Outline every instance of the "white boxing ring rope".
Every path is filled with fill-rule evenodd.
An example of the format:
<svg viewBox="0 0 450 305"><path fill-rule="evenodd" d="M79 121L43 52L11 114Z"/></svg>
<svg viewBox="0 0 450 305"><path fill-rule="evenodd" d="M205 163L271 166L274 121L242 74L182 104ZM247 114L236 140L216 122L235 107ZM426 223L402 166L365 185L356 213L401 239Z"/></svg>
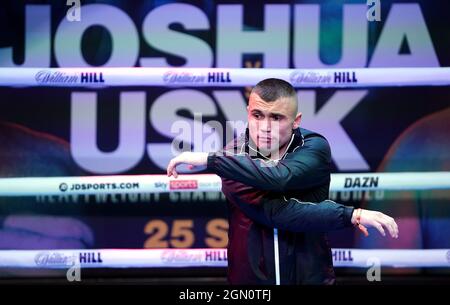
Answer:
<svg viewBox="0 0 450 305"><path fill-rule="evenodd" d="M153 193L193 191L221 191L221 180L219 176L212 174L180 174L177 179L163 175L122 175L100 176L66 177L36 177L0 178L0 196L20 196L53 195L92 194L131 193ZM417 190L450 189L450 172L401 172L397 173L345 173L331 174L330 191L381 190Z"/></svg>
<svg viewBox="0 0 450 305"><path fill-rule="evenodd" d="M325 88L395 86L450 86L450 68L372 68L328 69L260 69L184 68L0 68L0 86L19 87L37 86L48 87L90 87L101 88L114 86L217 87L235 87L252 86L262 79L271 77L280 78L290 82L294 87ZM102 249L48 250L0 250L0 268L48 268L65 269L75 265L85 268L223 267L227 266L226 249L214 249ZM61 177L0 178L0 196L19 196L115 193L124 193L198 191L221 191L221 179L215 175L180 175L178 179L169 178L164 175ZM350 174L340 173L331 175L330 191L381 190L417 190L450 189L450 172L404 172L400 173L364 173ZM353 267L366 268L376 264L388 267L450 267L450 249L415 250L355 249L333 249L333 262L336 267Z"/></svg>
<svg viewBox="0 0 450 305"><path fill-rule="evenodd" d="M211 249L91 249L79 250L0 250L0 268L69 268L75 263L84 268L153 268L176 267L227 267L226 249ZM177 179L163 175L98 176L74 177L10 178L0 178L0 196L64 195L79 194L163 192L198 191L221 191L221 178L211 174L197 174L195 175L180 175ZM332 174L330 191L379 190L419 190L450 189L450 172L412 172L407 173L370 173L348 174ZM366 268L375 264L386 267L450 267L450 249L416 250L395 250L333 249L333 263L335 267L345 267Z"/></svg>
<svg viewBox="0 0 450 305"><path fill-rule="evenodd" d="M253 86L263 78L279 78L288 81L295 87L325 87L336 88L349 87L406 86L441 86L450 85L450 68L360 68L338 69L311 69L229 68L0 68L0 86L23 87L27 86L64 87L86 87L137 86L158 86L171 87L175 86L206 87L234 87Z"/></svg>
<svg viewBox="0 0 450 305"><path fill-rule="evenodd" d="M76 264L81 268L152 268L227 267L227 250L222 248L205 248L203 249L106 249L62 250L0 250L0 268L36 268L67 269ZM334 267L341 267L366 268L375 265L382 267L394 267L398 268L413 267L450 267L450 249L413 250L409 249L389 250L373 250L332 248Z"/></svg>
<svg viewBox="0 0 450 305"><path fill-rule="evenodd" d="M68 268L76 262L83 268L154 268L177 267L225 267L227 263L226 256L226 249L97 249L88 250L0 250L0 268ZM163 175L98 176L74 177L0 178L0 196L68 195L77 194L127 193L198 192L221 191L221 180L219 176L210 174L197 174L195 175L180 175L177 179ZM381 190L417 190L450 189L450 172L411 172L407 173L369 173L347 174L331 174L330 191ZM347 267L366 268L375 264L388 267L450 267L450 249L424 250L374 250L352 249L333 249L333 264L337 267Z"/></svg>

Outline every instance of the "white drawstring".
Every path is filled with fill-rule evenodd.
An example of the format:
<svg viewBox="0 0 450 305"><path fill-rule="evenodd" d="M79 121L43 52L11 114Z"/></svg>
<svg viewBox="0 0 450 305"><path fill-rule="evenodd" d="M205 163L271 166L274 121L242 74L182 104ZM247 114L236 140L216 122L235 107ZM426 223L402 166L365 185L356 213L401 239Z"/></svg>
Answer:
<svg viewBox="0 0 450 305"><path fill-rule="evenodd" d="M275 227L274 230L274 245L275 263L275 273L276 285L280 285L280 275L279 254L278 235L278 231Z"/></svg>

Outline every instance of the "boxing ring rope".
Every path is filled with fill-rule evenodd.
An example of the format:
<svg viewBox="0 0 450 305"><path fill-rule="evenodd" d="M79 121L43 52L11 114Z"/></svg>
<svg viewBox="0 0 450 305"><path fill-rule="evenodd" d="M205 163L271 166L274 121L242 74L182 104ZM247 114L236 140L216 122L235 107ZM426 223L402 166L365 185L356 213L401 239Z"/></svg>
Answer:
<svg viewBox="0 0 450 305"><path fill-rule="evenodd" d="M26 86L77 87L143 86L163 86L168 87L179 86L202 87L234 87L253 86L263 78L279 78L288 81L295 87L331 87L335 88L350 87L405 86L441 86L450 85L450 68L367 68L333 69L303 69L237 68L233 69L219 68L0 68L0 86L22 87Z"/></svg>
<svg viewBox="0 0 450 305"><path fill-rule="evenodd" d="M0 268L54 268L59 269L70 268L76 261L81 268L154 268L177 267L227 267L226 249L210 249L96 249L74 250L0 250ZM180 175L177 179L163 175L107 176L19 178L0 178L0 196L64 195L68 194L133 193L151 192L155 193L168 192L221 191L221 180L219 176L211 174L196 174L194 175ZM330 191L379 190L419 190L450 189L450 172L409 172L405 173L387 173L331 174ZM345 249L332 249L334 267L343 267L366 268L375 264L386 267L450 267L450 249L417 250Z"/></svg>
<svg viewBox="0 0 450 305"><path fill-rule="evenodd" d="M294 87L317 88L344 88L402 86L450 86L450 68L372 68L328 69L266 69L178 68L0 68L0 86L16 87L20 88L33 86L50 87L85 87L102 88L114 86L126 87L131 86L196 87L237 87L252 86L264 78L274 77L289 81ZM0 268L48 268L65 269L78 264L82 268L91 268L226 267L226 249L211 249L105 249L49 250L0 250ZM117 193L219 191L221 190L221 179L215 175L180 175L178 179L169 178L164 175L62 177L48 177L0 178L0 196L18 196ZM330 191L381 190L419 190L450 189L450 172L404 172L400 173L340 173L331 175ZM389 267L450 267L450 249L415 250L355 249L333 249L333 262L336 267L353 267L366 268L374 264Z"/></svg>
<svg viewBox="0 0 450 305"><path fill-rule="evenodd" d="M0 196L27 196L42 195L89 194L134 193L159 193L175 191L201 191L205 192L214 191L221 191L221 180L219 176L212 174L197 174L187 175L183 174L176 179L165 175L126 175L104 176L64 177L34 177L12 178L0 178ZM331 174L330 191L381 190L417 190L450 189L450 172L402 172L398 173L363 173L353 174L345 173Z"/></svg>
<svg viewBox="0 0 450 305"><path fill-rule="evenodd" d="M77 264L81 268L152 268L227 267L227 253L226 249L203 248L205 249L95 249L73 250L0 250L0 268L34 268L67 269ZM404 268L409 267L450 267L450 249L412 250L371 250L332 248L333 262L335 267L367 268L372 266Z"/></svg>

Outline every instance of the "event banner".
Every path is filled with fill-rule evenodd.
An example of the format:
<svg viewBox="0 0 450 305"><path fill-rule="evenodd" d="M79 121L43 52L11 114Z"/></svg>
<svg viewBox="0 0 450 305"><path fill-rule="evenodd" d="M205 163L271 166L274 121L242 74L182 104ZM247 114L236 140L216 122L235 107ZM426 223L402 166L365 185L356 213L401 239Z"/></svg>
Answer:
<svg viewBox="0 0 450 305"><path fill-rule="evenodd" d="M28 84L20 72L0 76L0 178L165 174L168 161L182 150L215 151L246 129L248 97L252 84L241 84L238 77L226 72L208 73L209 68L252 68L255 79L263 79L267 69L323 69L323 73L292 73L288 76L297 89L299 111L303 113L300 126L324 135L332 148L332 173L450 171L450 87L443 82L426 83L427 75L421 68L450 67L450 20L443 15L450 10L450 3L439 1L297 1L272 3L236 1L133 1L111 1L85 1L62 1L8 1L0 4L0 68L37 68ZM207 185L215 190L205 191L195 179L156 185L168 192L135 192L139 184L111 182L121 192L65 194L65 180L60 178L61 193L16 197L5 196L7 190L0 190L0 249L169 248L226 248L228 226L226 200L218 185ZM371 190L330 191L330 198L340 203L380 210L395 216L405 233L416 237L401 239L396 244L371 234L371 239L364 239L352 228L330 233L331 247L428 248L450 248L450 218L450 190L390 191L375 187ZM142 78L135 82L127 70L132 67L163 68L158 84ZM409 72L414 82L406 86L388 72L387 67L418 68ZM114 76L114 87L98 68L119 68ZM362 68L382 69L372 78L366 79L357 72ZM80 68L78 74L63 73L56 68ZM183 172L193 174L208 173L203 167ZM206 72L198 74L191 72L190 68L204 68ZM326 69L343 69L341 75ZM349 186L361 183L349 180ZM80 183L71 187L85 187Z"/></svg>

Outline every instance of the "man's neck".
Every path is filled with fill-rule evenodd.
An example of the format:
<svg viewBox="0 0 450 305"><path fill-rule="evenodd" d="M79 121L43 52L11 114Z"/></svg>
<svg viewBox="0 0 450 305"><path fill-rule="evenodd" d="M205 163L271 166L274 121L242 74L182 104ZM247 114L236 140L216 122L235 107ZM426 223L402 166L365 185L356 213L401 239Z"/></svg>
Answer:
<svg viewBox="0 0 450 305"><path fill-rule="evenodd" d="M282 146L279 150L271 153L268 157L272 160L278 160L283 156L287 149L289 144L289 142L288 142Z"/></svg>
<svg viewBox="0 0 450 305"><path fill-rule="evenodd" d="M272 152L261 150L250 138L250 142L249 146L252 147L253 150L257 150L262 156L271 160L278 160L283 157L288 148L290 143L291 143L294 136L294 134L292 134L290 140L288 141L276 151Z"/></svg>
<svg viewBox="0 0 450 305"><path fill-rule="evenodd" d="M278 160L282 158L287 150L292 139L292 135L291 138L291 139L282 146L276 151L272 152L264 152L260 150L260 153L271 160Z"/></svg>

